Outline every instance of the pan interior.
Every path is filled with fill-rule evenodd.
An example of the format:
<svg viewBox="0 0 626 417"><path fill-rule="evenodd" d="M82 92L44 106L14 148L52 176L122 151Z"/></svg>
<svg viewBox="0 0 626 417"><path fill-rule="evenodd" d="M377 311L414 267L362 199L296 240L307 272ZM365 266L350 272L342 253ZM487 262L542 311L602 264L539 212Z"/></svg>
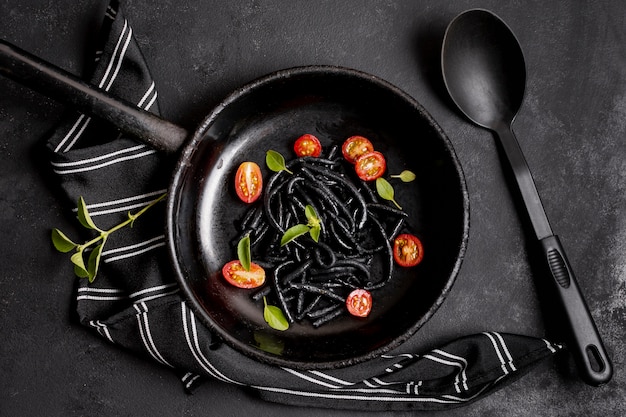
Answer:
<svg viewBox="0 0 626 417"><path fill-rule="evenodd" d="M451 286L458 271L466 242L468 225L466 189L462 173L449 142L438 126L418 103L395 88L373 77L350 70L305 67L275 74L243 88L230 97L208 117L184 152L174 179L170 231L171 250L182 287L201 319L227 343L245 354L269 363L305 369L342 367L369 359L394 347L415 333L440 305ZM251 291L231 287L221 276L221 268L226 263L237 258L235 225L250 206L238 200L234 188L234 174L241 162L254 161L260 166L265 180L273 174L265 165L265 152L270 149L278 151L288 160L294 158L293 141L304 133L316 134L325 149L342 143L347 137L358 134L369 138L377 150L385 154L389 173L399 173L407 168L417 174L416 181L409 183L394 182L396 199L409 215L408 226L423 240L425 255L423 262L415 268L396 268L393 280L383 288L373 292L375 307L367 320L346 315L316 329L308 323L294 324L284 333L271 329L263 320L263 302L251 300Z"/></svg>

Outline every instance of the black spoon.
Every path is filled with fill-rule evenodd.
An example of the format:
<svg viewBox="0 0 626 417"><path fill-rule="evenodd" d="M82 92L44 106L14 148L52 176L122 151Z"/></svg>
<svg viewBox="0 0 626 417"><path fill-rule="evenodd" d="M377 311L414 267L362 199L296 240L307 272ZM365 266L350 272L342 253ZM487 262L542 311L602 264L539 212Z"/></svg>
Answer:
<svg viewBox="0 0 626 417"><path fill-rule="evenodd" d="M510 163L536 236L541 245L543 255L551 273L555 292L564 310L570 338L568 345L575 360L581 376L588 384L596 386L608 382L612 376L612 366L592 317L581 293L563 248L557 236L553 234L526 161L511 127L523 100L526 80L525 61L520 45L509 27L494 13L481 9L472 9L459 14L449 23L444 37L442 51L442 68L445 85L451 97L459 108L471 121L494 132L499 139Z"/></svg>

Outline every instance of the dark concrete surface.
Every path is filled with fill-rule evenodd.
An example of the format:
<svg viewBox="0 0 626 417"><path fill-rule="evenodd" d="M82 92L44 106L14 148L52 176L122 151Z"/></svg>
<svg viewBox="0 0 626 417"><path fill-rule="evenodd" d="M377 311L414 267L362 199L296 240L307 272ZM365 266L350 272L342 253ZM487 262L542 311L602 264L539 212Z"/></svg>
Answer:
<svg viewBox="0 0 626 417"><path fill-rule="evenodd" d="M542 274L533 255L534 240L508 179L492 134L467 122L452 107L443 90L439 66L441 40L447 23L459 12L476 6L493 10L509 24L519 38L527 60L527 96L514 128L531 168L554 232L560 236L614 364L615 374L610 384L595 388L581 382L567 354L545 362L519 380L473 404L435 415L458 416L614 416L626 414L626 175L626 4L623 0L587 1L444 1L440 0L388 1L171 1L128 0L122 3L155 78L164 117L190 129L232 89L273 70L304 64L336 64L367 71L390 81L420 101L445 130L454 145L466 174L471 202L471 235L462 271L444 305L416 336L415 346L432 346L464 334L491 329L551 338L554 334L552 315L545 312L551 301L540 296ZM0 416L357 416L365 413L294 408L261 402L234 387L215 382L205 384L192 396L185 394L178 379L166 368L117 349L75 322L72 305L74 282L70 264L51 247L48 234L53 226L70 231L74 226L62 209L42 149L43 137L61 116L65 107L8 80L0 80ZM85 68L85 52L94 38L106 2L101 0L0 0L0 37L77 74Z"/></svg>

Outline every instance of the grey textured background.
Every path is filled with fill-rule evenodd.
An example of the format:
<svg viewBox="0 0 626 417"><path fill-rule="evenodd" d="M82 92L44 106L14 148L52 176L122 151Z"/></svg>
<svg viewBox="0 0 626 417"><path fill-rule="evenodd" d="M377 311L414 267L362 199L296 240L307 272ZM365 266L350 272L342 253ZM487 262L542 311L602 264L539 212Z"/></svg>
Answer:
<svg viewBox="0 0 626 417"><path fill-rule="evenodd" d="M552 302L541 298L541 271L535 267L531 230L519 210L492 134L468 123L452 107L442 85L439 64L441 40L447 23L459 12L476 6L493 10L510 25L521 42L527 61L527 96L514 128L531 168L554 232L559 235L615 365L613 381L596 389L581 382L566 354L544 363L518 381L473 404L433 416L609 416L626 414L625 342L626 336L626 4L621 0L591 1L361 1L152 1L128 0L122 4L157 83L163 116L191 130L232 89L274 70L304 64L335 64L359 69L385 78L420 101L445 130L454 145L466 174L471 202L471 232L468 250L459 278L443 306L411 342L416 349L433 346L463 334L491 330L550 337L553 319L542 311ZM188 397L177 379L169 370L110 345L74 321L72 306L73 279L70 264L51 247L48 236L51 226L70 231L74 226L59 204L42 151L42 139L63 113L64 107L8 80L0 80L0 416L150 416L155 415L356 416L364 413L295 408L261 402L237 388L213 382ZM0 0L0 37L77 74L84 68L85 53L93 39L107 1L92 0L18 1Z"/></svg>

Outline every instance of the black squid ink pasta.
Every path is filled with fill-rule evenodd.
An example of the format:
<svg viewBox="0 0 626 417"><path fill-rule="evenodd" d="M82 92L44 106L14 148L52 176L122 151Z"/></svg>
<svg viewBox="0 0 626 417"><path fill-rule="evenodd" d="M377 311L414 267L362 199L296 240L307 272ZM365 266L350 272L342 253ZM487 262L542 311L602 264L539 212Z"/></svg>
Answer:
<svg viewBox="0 0 626 417"><path fill-rule="evenodd" d="M327 155L318 157L298 157L288 162L285 170L274 173L266 183L262 200L247 210L237 226L239 232L235 242L249 235L253 261L264 268L268 275L266 283L250 295L255 301L266 297L280 307L289 323L308 321L313 327L318 327L346 313L346 298L353 289L373 291L382 287L392 278L394 268L393 239L403 227L407 214L383 202L367 183L353 175L354 168L343 159L337 147L332 147ZM321 232L317 243L307 233L281 247L280 241L286 230L297 224L305 223L305 209L307 205L313 206L321 222ZM384 272L379 276L371 276L371 267L375 260L381 265Z"/></svg>

